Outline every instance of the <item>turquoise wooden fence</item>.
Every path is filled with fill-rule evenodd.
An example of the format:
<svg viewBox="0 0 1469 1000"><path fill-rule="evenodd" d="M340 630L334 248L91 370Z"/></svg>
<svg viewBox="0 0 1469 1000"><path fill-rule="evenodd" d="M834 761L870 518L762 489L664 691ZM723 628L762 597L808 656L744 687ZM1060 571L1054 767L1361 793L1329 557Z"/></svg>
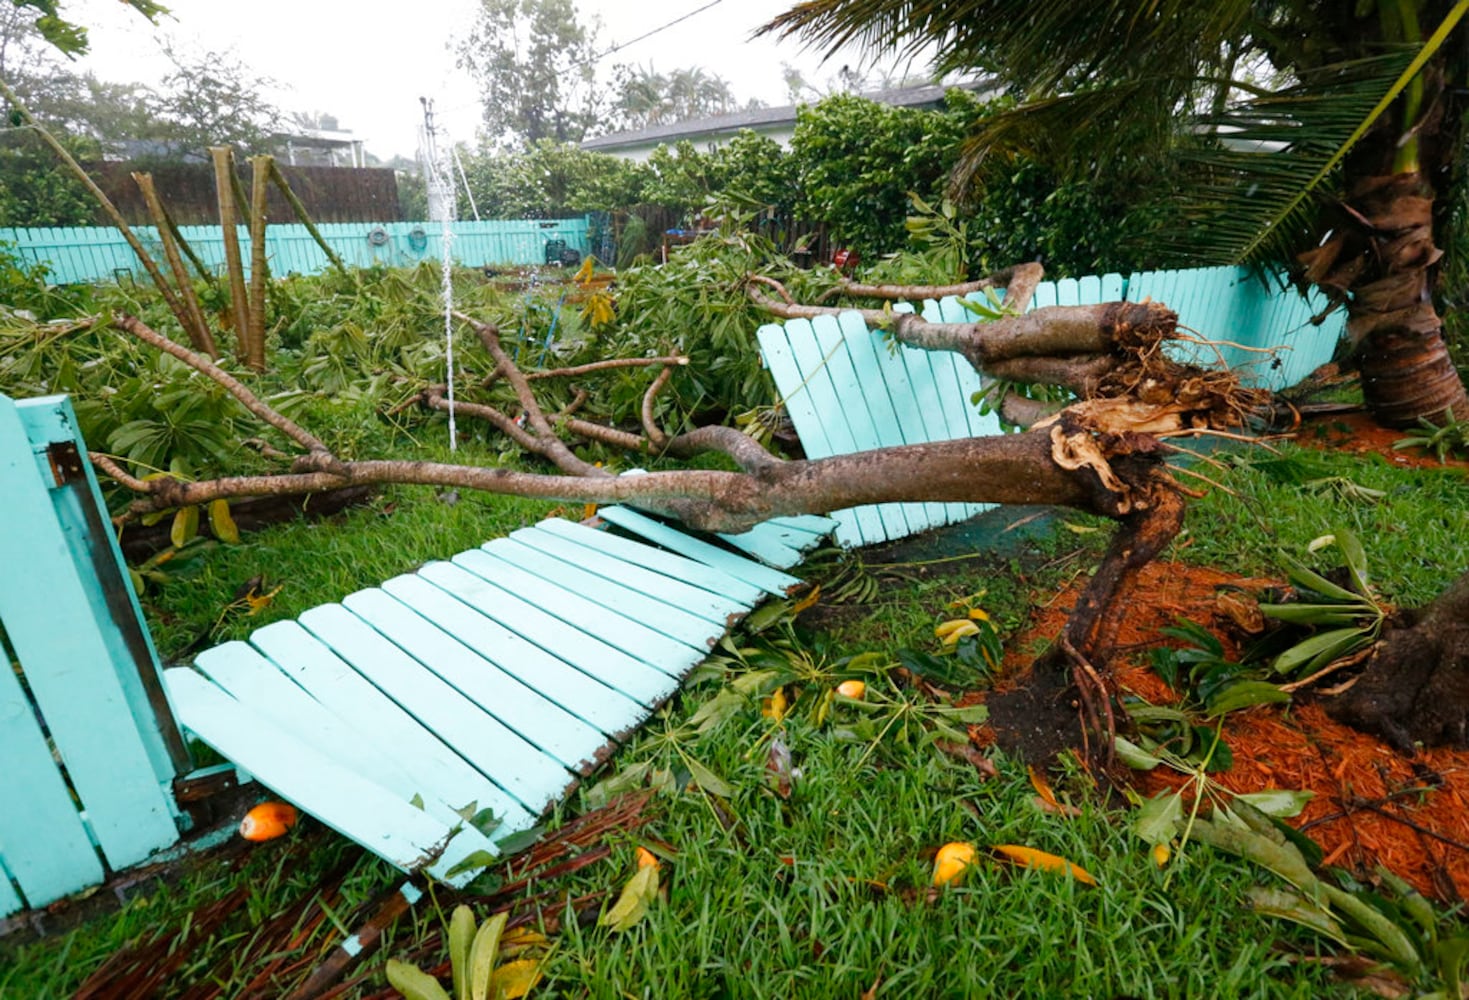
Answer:
<svg viewBox="0 0 1469 1000"><path fill-rule="evenodd" d="M951 352L928 352L905 346L890 349L885 335L869 330L859 313L764 325L756 332L763 356L808 456L815 458L888 446L1000 433L997 416L980 414L970 399L985 383L967 362ZM1181 327L1209 343L1175 343L1168 348L1178 360L1207 365L1222 363L1242 371L1247 382L1277 391L1296 383L1333 356L1346 322L1340 310L1313 324L1326 305L1318 292L1305 299L1293 290L1265 283L1244 268L1217 268L1102 275L1040 283L1030 308L1152 298L1177 310ZM848 546L880 543L971 517L987 504L876 504L833 512L838 542ZM923 317L936 322L968 322L975 318L956 298L921 303Z"/></svg>
<svg viewBox="0 0 1469 1000"><path fill-rule="evenodd" d="M5 483L4 516L0 520L0 551L5 554L0 594L0 782L0 915L44 904L102 880L106 872L133 865L177 841L182 820L172 793L173 781L190 763L162 690L157 661L105 513L69 401L64 396L14 401L0 394L0 482Z"/></svg>
<svg viewBox="0 0 1469 1000"><path fill-rule="evenodd" d="M105 227L69 228L28 228L0 228L0 243L10 243L24 260L48 266L53 284L72 284L114 280L146 280L138 258L117 229ZM457 263L466 267L544 264L547 244L558 241L584 255L589 252L587 219L463 221L452 223L451 251ZM426 260L437 261L441 255L442 227L439 223L400 222L324 224L316 228L349 266L410 266ZM271 224L266 231L266 256L273 275L317 273L330 266L326 256L303 225ZM208 267L222 274L225 261L221 229L217 226L182 226L179 230ZM151 255L163 266L162 247L155 227L132 227ZM248 274L249 229L242 225L237 230Z"/></svg>
<svg viewBox="0 0 1469 1000"><path fill-rule="evenodd" d="M529 828L673 692L734 622L767 594L783 595L800 582L780 570L627 509L607 507L598 513L621 534L553 518L311 610L200 654L192 667L170 668L164 675L182 725L278 794L405 871L421 869L456 886L471 880L497 852L494 840ZM742 535L718 536L734 548L789 567L828 535L834 522L817 516L771 520ZM488 837L461 819L469 805L491 810L498 824Z"/></svg>
<svg viewBox="0 0 1469 1000"><path fill-rule="evenodd" d="M6 484L6 516L0 520L0 646L7 664L0 676L0 917L100 883L109 873L160 856L188 824L174 791L206 772L192 771L181 728L209 744L277 794L401 868L463 885L496 854L495 839L528 828L664 701L734 623L768 594L785 595L800 582L784 572L829 534L835 522L815 516L774 519L742 534L698 538L623 507L600 511L608 531L553 518L253 633L200 654L193 665L160 670L65 396L15 402L0 394L0 480ZM491 837L462 820L470 804L499 821Z"/></svg>

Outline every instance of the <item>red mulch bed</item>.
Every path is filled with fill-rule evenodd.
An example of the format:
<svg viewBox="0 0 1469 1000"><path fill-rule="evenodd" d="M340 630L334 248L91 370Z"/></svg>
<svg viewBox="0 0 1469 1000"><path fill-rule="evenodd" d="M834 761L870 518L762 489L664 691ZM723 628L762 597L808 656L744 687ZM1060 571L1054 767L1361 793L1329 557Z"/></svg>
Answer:
<svg viewBox="0 0 1469 1000"><path fill-rule="evenodd" d="M1322 845L1327 863L1370 874L1376 865L1385 866L1434 898L1457 902L1469 893L1469 751L1438 749L1411 760L1395 753L1377 740L1331 720L1321 706L1298 694L1298 703L1284 710L1270 705L1227 715L1224 733L1235 759L1231 770L1214 776L1221 785L1239 793L1275 788L1309 790L1316 794L1302 814L1291 822ZM1182 615L1208 627L1228 643L1226 622L1214 599L1221 585L1254 590L1276 581L1246 579L1212 569L1162 561L1145 568L1118 643L1140 650L1170 641L1158 631ZM1006 644L1012 651L1027 648L1032 638L1058 635L1081 587L1074 583L1058 595L1041 595L1030 633ZM1118 671L1119 684L1155 704L1170 704L1179 698L1147 665L1131 665ZM1144 795L1187 780L1162 767L1136 778ZM1024 658L1018 654L1008 667L1017 671Z"/></svg>

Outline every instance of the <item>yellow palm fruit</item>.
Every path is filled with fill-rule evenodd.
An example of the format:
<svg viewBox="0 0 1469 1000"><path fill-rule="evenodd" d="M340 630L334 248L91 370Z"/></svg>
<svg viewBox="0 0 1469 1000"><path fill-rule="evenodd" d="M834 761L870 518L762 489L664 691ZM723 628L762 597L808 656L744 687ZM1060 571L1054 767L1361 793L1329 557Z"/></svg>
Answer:
<svg viewBox="0 0 1469 1000"><path fill-rule="evenodd" d="M838 694L844 697L855 700L860 700L864 697L866 688L865 682L859 680L854 679L841 682L836 689Z"/></svg>

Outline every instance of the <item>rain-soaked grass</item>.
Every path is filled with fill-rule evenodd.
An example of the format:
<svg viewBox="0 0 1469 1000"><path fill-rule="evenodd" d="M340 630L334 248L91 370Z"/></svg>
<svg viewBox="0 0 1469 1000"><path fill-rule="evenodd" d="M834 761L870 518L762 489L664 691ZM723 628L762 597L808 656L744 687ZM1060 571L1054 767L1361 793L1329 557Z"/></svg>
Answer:
<svg viewBox="0 0 1469 1000"><path fill-rule="evenodd" d="M551 894L544 916L558 919L538 995L574 997L1087 996L1348 996L1314 955L1316 940L1248 909L1243 893L1268 875L1194 844L1159 870L1119 809L1074 775L1056 784L1081 812L1071 819L1037 809L1023 762L996 755L994 778L936 746L933 704L890 668L900 647L937 650L932 627L953 613L948 602L985 590L983 605L1008 634L1028 620L1031 601L1090 568L1106 535L1068 514L1065 522L990 559L951 559L941 551L865 553L862 574L831 560L815 560L806 573L830 584L827 613L805 618L790 642L745 665L730 659L705 669L624 748L597 781L614 783L644 763L660 786L637 833L612 836L610 859L531 887ZM256 937L265 922L311 892L323 872L359 854L338 899L305 901L305 916L330 913L301 938L292 960L326 954L359 904L396 884L390 868L307 820L288 838L198 863L172 882L135 888L128 903L38 941L0 940L0 998L66 997L119 946L185 924L191 913L242 887L246 901L218 931L194 943L163 996L211 981L232 997L271 959ZM429 489L399 488L328 522L288 524L251 535L243 546L212 548L150 593L147 603L158 644L168 654L214 622L240 582L259 573L284 586L260 617L227 621L215 637L227 639L544 517L552 505L463 495L451 503ZM1401 601L1426 599L1469 561L1464 477L1408 472L1368 460L1314 454L1335 475L1384 495L1303 486L1297 473L1246 456L1208 473L1233 489L1193 504L1177 556L1246 572L1269 572L1278 547L1297 550L1335 523L1349 523L1362 535L1384 589ZM638 924L618 933L553 902L600 891L613 900L633 871L638 843L664 850L661 894ZM442 910L426 903L399 921L349 997L383 989L380 963L441 926ZM1023 844L1065 857L1097 877L1095 888L1060 874L1007 867L985 850L995 844ZM933 850L952 840L979 845L979 860L958 885L937 891L929 886ZM761 711L767 683L739 682L748 695L731 702L732 683L772 664L768 656L793 658L783 719ZM839 701L819 707L852 656L869 652L867 709ZM771 742L779 737L799 772L789 798L779 795L767 766ZM720 723L698 731L688 718L722 695L731 707ZM551 825L602 801L595 782L557 810ZM754 638L736 632L736 648L768 647L783 625ZM261 994L282 996L305 972L298 970Z"/></svg>

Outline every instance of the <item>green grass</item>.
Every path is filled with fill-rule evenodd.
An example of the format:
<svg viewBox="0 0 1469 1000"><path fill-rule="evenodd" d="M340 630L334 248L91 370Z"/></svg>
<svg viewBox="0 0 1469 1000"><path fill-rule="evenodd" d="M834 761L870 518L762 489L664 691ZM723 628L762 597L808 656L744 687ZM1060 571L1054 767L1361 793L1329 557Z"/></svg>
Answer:
<svg viewBox="0 0 1469 1000"><path fill-rule="evenodd" d="M243 637L262 624L295 617L310 608L415 569L430 560L443 559L540 520L559 508L547 501L417 486L386 486L365 506L350 508L326 520L298 519L253 532L238 547L210 543L197 556L165 564L169 578L165 583L149 583L142 602L161 655L170 660L205 628L213 627L215 643ZM506 464L471 441L452 454L441 437L414 448L412 442L384 437L379 454L392 458ZM248 618L239 607L226 610L238 587L257 575L264 576L266 589L281 587L268 606ZM565 508L580 517L581 505Z"/></svg>
<svg viewBox="0 0 1469 1000"><path fill-rule="evenodd" d="M1196 465L1201 471L1226 485L1235 495L1217 489L1189 505L1184 534L1175 543L1172 553L1191 562L1225 568L1241 573L1280 576L1279 552L1301 557L1310 541L1342 525L1356 533L1366 548L1374 582L1388 599L1407 607L1428 602L1469 566L1469 478L1462 469L1404 469L1377 455L1358 456L1286 444L1275 455L1258 448L1217 455L1230 467L1225 471ZM1381 497L1365 496L1349 484L1379 492Z"/></svg>
<svg viewBox="0 0 1469 1000"><path fill-rule="evenodd" d="M781 730L803 775L789 801L767 787L764 756L776 727L753 698L716 730L695 736L681 724L740 673L709 669L617 754L610 775L644 762L669 770L670 786L656 797L640 836L668 843L677 854L662 870L666 896L626 933L564 920L537 996L816 997L857 995L881 980L878 996L1349 996L1321 965L1292 959L1277 943L1314 955L1315 940L1246 909L1243 892L1269 876L1196 844L1161 872L1126 827L1127 815L1096 800L1079 781L1064 786L1084 812L1070 821L1036 809L1022 762L999 758L999 777L986 782L972 766L937 751L922 724L892 727L882 740L843 738L860 713L846 705L818 727L812 710L841 658L873 650L890 657L903 646L934 650L933 625L952 614L948 602L985 589L984 605L1012 635L1029 619L1031 593L1048 593L1094 563L1106 535L1059 528L993 557L957 560L925 553L863 558L879 582L875 595L799 633L798 647L814 665ZM1274 573L1277 550L1297 551L1336 523L1349 524L1363 539L1384 594L1405 604L1427 600L1469 562L1469 487L1458 473L1407 472L1373 460L1285 449L1287 464L1256 452L1229 458L1229 470L1207 470L1238 495L1217 491L1192 505L1177 556L1246 573ZM146 597L151 626L165 654L213 623L239 582L260 572L285 587L260 617L225 621L217 638L231 638L535 521L553 505L465 494L450 505L426 488L387 489L372 505L323 522L298 522L255 533L241 546L211 548ZM162 928L182 926L194 909L244 884L251 898L231 923L192 952L174 987L210 978L238 990L263 959L249 944L262 922L308 891L322 871L358 850L329 833L310 851L310 822L289 840L251 848L244 862L213 858L70 932L24 946L0 940L0 998L65 997L119 945ZM1066 857L1096 875L1100 888L983 860L957 888L928 892L931 852L950 840L1030 845ZM568 898L595 891L615 893L634 870L634 837L614 837L612 859L534 888ZM395 878L386 865L362 854L333 913L346 914ZM426 903L396 926L370 969L440 927L439 912ZM1386 494L1375 504L1301 486L1322 470ZM718 808L688 779L688 758L706 766L734 790ZM885 672L871 681L875 695L916 700ZM305 944L318 951L337 939L329 920ZM576 814L599 794L588 788L556 813ZM817 560L803 570L813 579L830 578L837 565ZM358 995L384 985L376 974Z"/></svg>

